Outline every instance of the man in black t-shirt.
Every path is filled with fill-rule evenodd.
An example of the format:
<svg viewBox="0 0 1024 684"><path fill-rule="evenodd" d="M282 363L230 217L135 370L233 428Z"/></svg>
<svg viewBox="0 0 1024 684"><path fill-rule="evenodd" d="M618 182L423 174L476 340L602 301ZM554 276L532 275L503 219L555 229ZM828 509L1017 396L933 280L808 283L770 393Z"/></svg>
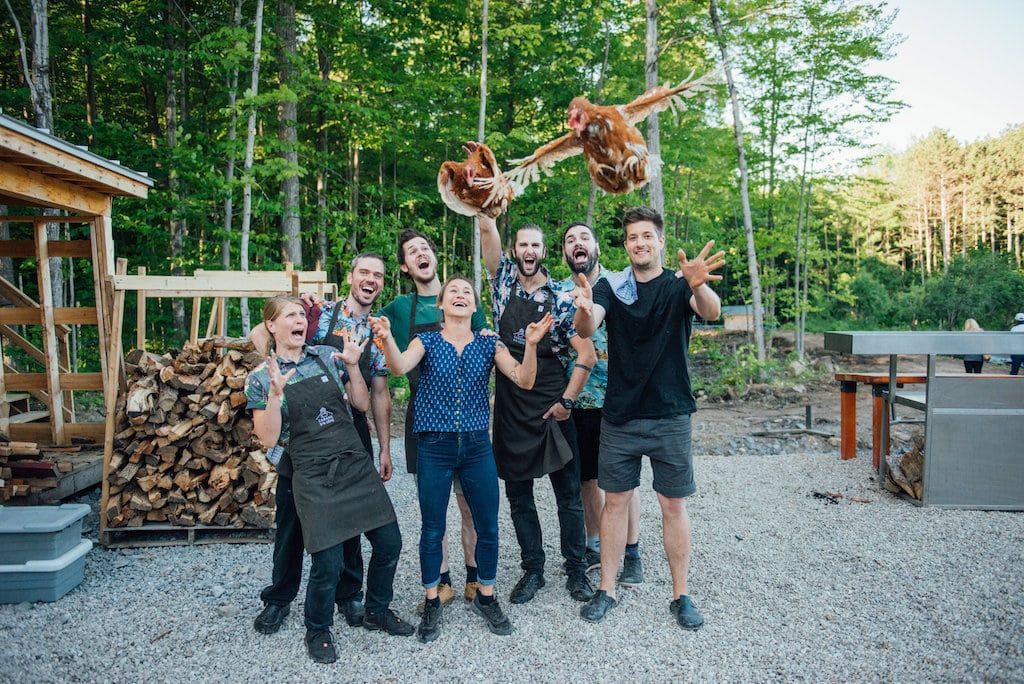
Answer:
<svg viewBox="0 0 1024 684"><path fill-rule="evenodd" d="M682 249L678 253L681 279L662 266L665 241L661 215L648 208L628 209L623 219L626 249L631 267L599 281L592 289L586 278L577 278L575 325L580 336L589 337L604 321L608 339L608 383L601 428L598 484L607 494L601 521L601 584L593 599L581 608L582 618L597 623L616 605L615 593L617 561L623 554L626 539L628 506L634 488L638 487L642 455L648 455L654 475L653 485L662 510L665 548L673 581L673 599L669 609L683 629L699 629L704 619L687 593L687 578L690 556L690 525L685 498L695 492L690 444L690 416L696 409L688 375L687 354L693 313L711 321L720 318L720 300L706 283L722 279L711 272L724 265L724 251L708 256L714 242L709 242L695 259L689 261Z"/></svg>

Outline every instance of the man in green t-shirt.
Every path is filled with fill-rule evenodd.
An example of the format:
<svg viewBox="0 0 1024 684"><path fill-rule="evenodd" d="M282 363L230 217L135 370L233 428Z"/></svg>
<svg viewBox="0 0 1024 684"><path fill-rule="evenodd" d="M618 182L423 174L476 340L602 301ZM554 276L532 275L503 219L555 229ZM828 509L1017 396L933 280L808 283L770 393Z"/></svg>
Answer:
<svg viewBox="0 0 1024 684"><path fill-rule="evenodd" d="M381 314L389 319L392 335L400 350L405 351L410 341L417 333L440 329L441 313L436 304L441 285L437 275L437 255L435 245L428 237L413 229L405 229L399 236L397 254L400 269L411 278L415 287L414 291L397 297L382 309ZM466 569L466 585L463 596L472 601L478 588L475 555L476 535L470 510L459 485L459 479L454 478L455 492L462 519L461 535ZM407 466L410 473L416 474L416 438L412 431L415 389L418 382L418 371L414 370L408 374L412 394L408 406L405 423L405 449ZM438 594L443 603L449 603L454 598L448 562L447 541L446 535L442 542L441 581L438 588ZM478 308L472 317L472 329L476 331L486 327L486 319L482 309Z"/></svg>

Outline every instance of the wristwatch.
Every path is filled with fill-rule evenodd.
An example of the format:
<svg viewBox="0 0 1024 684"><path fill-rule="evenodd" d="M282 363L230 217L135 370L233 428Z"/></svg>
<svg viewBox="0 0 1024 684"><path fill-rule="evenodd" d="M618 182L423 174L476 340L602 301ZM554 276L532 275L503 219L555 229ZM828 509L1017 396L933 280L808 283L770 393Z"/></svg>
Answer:
<svg viewBox="0 0 1024 684"><path fill-rule="evenodd" d="M575 408L576 404L574 400L567 398L563 396L559 399L559 403L568 410L571 410Z"/></svg>

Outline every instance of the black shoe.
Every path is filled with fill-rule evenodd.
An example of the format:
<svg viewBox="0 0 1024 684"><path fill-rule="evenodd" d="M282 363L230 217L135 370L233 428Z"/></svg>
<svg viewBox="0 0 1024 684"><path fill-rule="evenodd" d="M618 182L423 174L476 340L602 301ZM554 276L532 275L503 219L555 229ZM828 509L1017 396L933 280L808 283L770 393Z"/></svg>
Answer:
<svg viewBox="0 0 1024 684"><path fill-rule="evenodd" d="M590 572L601 567L600 552L593 549L587 548L585 554L586 571Z"/></svg>
<svg viewBox="0 0 1024 684"><path fill-rule="evenodd" d="M577 572L569 575L566 584L566 588L569 592L572 599L581 602L589 601L594 597L595 593L585 573L581 572Z"/></svg>
<svg viewBox="0 0 1024 684"><path fill-rule="evenodd" d="M254 627L257 632L264 634L273 634L279 630L290 611L290 605L281 606L274 604L266 604L264 608L259 615L255 618Z"/></svg>
<svg viewBox="0 0 1024 684"><path fill-rule="evenodd" d="M337 653L333 643L332 635L330 630L321 630L317 631L307 631L305 639L308 654L314 662L326 664L335 662L337 659Z"/></svg>
<svg viewBox="0 0 1024 684"><path fill-rule="evenodd" d="M364 607L362 602L358 599L353 598L340 601L337 604L338 610L344 617L347 624L351 627L357 627L363 625L364 615Z"/></svg>
<svg viewBox="0 0 1024 684"><path fill-rule="evenodd" d="M517 583L510 594L510 601L514 604L521 604L526 603L533 599L540 588L544 587L546 583L542 574L532 571L527 571Z"/></svg>
<svg viewBox="0 0 1024 684"><path fill-rule="evenodd" d="M471 607L474 612L484 618L490 632L497 635L509 635L512 631L512 624L501 608L496 598L490 604L485 605L480 602L480 595L479 591L471 603Z"/></svg>
<svg viewBox="0 0 1024 684"><path fill-rule="evenodd" d="M687 630L697 630L704 624L704 618L689 596L684 594L670 603L670 611L675 618L680 627Z"/></svg>
<svg viewBox="0 0 1024 684"><path fill-rule="evenodd" d="M426 601L424 607L419 625L417 629L417 637L420 642L424 643L428 643L438 638L443 620L443 604L439 601Z"/></svg>
<svg viewBox="0 0 1024 684"><path fill-rule="evenodd" d="M382 630L393 636L409 636L413 634L415 630L413 626L405 622L390 608L380 612L365 611L362 626L371 631L377 631Z"/></svg>
<svg viewBox="0 0 1024 684"><path fill-rule="evenodd" d="M616 600L608 595L604 590L598 590L590 601L581 607L580 612L581 617L589 622L596 623L604 619L608 612L614 608L617 604Z"/></svg>
<svg viewBox="0 0 1024 684"><path fill-rule="evenodd" d="M626 555L623 564L623 568L618 577L618 583L624 586L630 587L639 585L644 582L643 566L639 556L633 557Z"/></svg>

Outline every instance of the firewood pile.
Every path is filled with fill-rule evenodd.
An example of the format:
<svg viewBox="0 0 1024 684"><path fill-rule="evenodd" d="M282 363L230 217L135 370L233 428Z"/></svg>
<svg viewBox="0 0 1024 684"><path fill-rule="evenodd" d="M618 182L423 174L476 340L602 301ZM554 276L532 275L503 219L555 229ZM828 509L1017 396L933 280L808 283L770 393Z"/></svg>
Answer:
<svg viewBox="0 0 1024 684"><path fill-rule="evenodd" d="M0 502L8 502L17 498L39 493L56 488L59 484L58 479L62 474L71 472L75 466L75 461L71 459L82 451L83 446L55 447L30 442L6 441L0 438Z"/></svg>
<svg viewBox="0 0 1024 684"><path fill-rule="evenodd" d="M148 523L192 526L197 524L239 528L248 527L270 528L274 520L276 473L253 432L253 424L245 409L244 386L248 373L264 360L246 339L211 338L161 356L135 349L125 358L129 377L127 392L119 398L116 428L103 510L107 527L139 527Z"/></svg>
<svg viewBox="0 0 1024 684"><path fill-rule="evenodd" d="M923 432L913 434L911 448L906 452L889 456L889 470L884 485L887 490L894 493L903 492L917 500L922 500L923 486L922 478L924 466L925 441Z"/></svg>

